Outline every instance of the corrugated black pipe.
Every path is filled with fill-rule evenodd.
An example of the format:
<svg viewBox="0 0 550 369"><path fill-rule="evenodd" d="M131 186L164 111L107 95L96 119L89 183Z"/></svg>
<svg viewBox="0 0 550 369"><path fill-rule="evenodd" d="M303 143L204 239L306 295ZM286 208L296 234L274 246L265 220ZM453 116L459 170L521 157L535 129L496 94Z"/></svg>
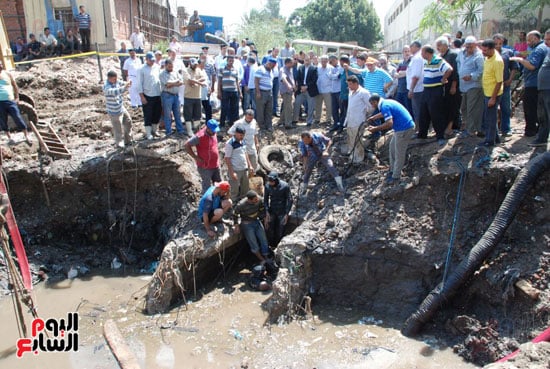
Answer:
<svg viewBox="0 0 550 369"><path fill-rule="evenodd" d="M405 336L413 336L417 334L425 323L432 319L437 310L444 305L475 272L500 241L514 218L521 203L530 188L541 174L550 168L550 153L548 151L530 160L526 167L520 171L512 187L508 192L493 221L483 236L471 250L467 257L448 278L445 283L441 283L431 291L421 304L417 311L407 319L401 331Z"/></svg>

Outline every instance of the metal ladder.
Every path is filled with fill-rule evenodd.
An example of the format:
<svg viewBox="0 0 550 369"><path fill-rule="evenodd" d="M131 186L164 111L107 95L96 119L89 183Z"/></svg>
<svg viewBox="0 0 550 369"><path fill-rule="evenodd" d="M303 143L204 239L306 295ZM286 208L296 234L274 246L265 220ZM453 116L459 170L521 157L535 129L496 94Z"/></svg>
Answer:
<svg viewBox="0 0 550 369"><path fill-rule="evenodd" d="M35 124L33 122L29 122L30 125L39 142L41 148L45 154L50 156L54 158L64 158L66 159L71 157L71 154L61 139L57 134L52 127L50 123L42 121L40 121Z"/></svg>

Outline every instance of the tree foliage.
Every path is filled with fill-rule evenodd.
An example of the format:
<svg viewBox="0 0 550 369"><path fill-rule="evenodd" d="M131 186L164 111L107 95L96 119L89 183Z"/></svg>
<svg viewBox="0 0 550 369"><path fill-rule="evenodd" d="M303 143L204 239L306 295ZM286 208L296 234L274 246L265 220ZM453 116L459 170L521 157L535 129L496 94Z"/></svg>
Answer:
<svg viewBox="0 0 550 369"><path fill-rule="evenodd" d="M366 0L312 0L305 7L297 9L290 17L287 23L287 31L290 33L297 33L304 29L315 39L319 40L343 42L350 41L357 41L360 46L373 47L381 38L380 29L381 31L380 21L376 13L372 3Z"/></svg>
<svg viewBox="0 0 550 369"><path fill-rule="evenodd" d="M284 18L280 16L280 0L268 0L264 8L259 10L254 8L250 10L249 14L245 14L242 18L242 22L238 32L238 39L248 38L253 41L261 55L265 53L274 46L279 46L283 45L286 38L285 33L285 23Z"/></svg>

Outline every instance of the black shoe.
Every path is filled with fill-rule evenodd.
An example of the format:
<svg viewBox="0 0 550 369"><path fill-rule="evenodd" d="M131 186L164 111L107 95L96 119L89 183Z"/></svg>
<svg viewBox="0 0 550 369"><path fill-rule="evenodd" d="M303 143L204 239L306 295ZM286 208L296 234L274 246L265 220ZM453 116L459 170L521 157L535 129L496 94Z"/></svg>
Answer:
<svg viewBox="0 0 550 369"><path fill-rule="evenodd" d="M532 137L536 136L537 132L531 132L527 131L524 133L524 137Z"/></svg>
<svg viewBox="0 0 550 369"><path fill-rule="evenodd" d="M476 134L476 136L480 138L484 138L485 136L486 135L482 132L478 131Z"/></svg>

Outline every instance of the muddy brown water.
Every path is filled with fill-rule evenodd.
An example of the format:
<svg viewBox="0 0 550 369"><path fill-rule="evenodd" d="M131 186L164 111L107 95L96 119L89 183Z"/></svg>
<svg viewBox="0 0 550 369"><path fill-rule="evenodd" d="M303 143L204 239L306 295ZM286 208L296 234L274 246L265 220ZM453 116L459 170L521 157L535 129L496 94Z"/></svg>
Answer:
<svg viewBox="0 0 550 369"><path fill-rule="evenodd" d="M0 368L44 368L73 369L119 368L118 364L103 337L103 324L109 318L114 319L128 343L135 353L142 368L398 368L458 368L476 368L454 354L451 348L441 347L433 337L425 337L421 340L413 340L402 336L397 329L385 327L383 322L363 324L370 319L377 319L358 309L341 306L313 306L314 319L295 321L289 324L264 325L267 315L260 305L270 294L252 291L246 286L247 270L242 269L188 304L163 315L147 316L140 313L140 300L135 297L151 277L108 274L81 279L66 280L50 285L41 284L35 287L34 294L39 313L42 318L66 318L68 312L79 311L79 352L26 354L19 360L15 354L15 343L18 337L11 299L6 297L0 301L0 319L3 333L0 342Z"/></svg>

